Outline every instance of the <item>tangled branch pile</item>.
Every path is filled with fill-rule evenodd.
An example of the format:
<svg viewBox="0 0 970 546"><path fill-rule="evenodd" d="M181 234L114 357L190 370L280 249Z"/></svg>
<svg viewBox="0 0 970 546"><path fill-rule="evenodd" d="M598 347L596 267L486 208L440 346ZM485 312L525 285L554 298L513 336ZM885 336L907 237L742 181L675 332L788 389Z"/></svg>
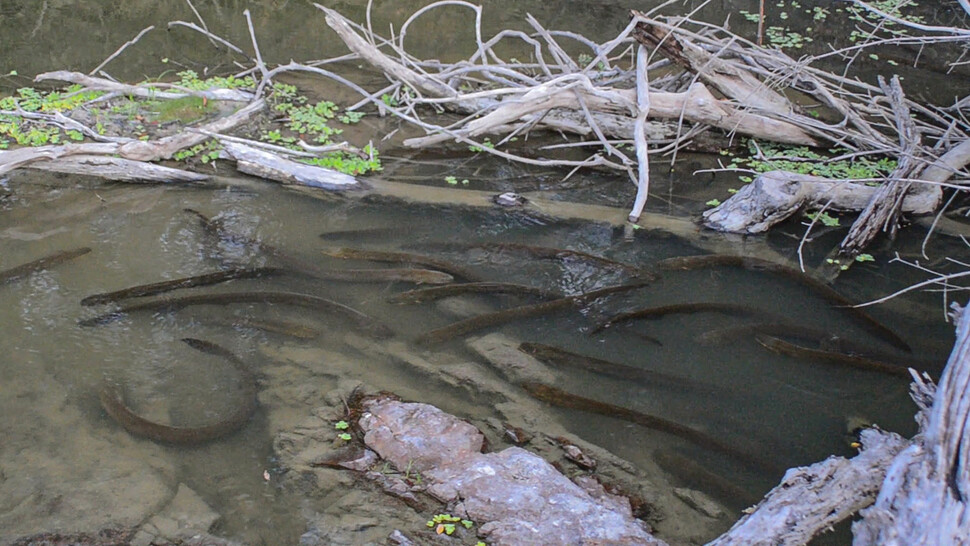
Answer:
<svg viewBox="0 0 970 546"><path fill-rule="evenodd" d="M853 47L796 60L780 50L762 47L721 27L683 17L657 17L633 11L629 25L614 39L599 45L575 33L547 30L529 16L532 34L507 29L485 40L481 29L482 8L457 0L430 4L407 19L394 39L386 39L321 5L328 22L355 55L381 70L392 83L364 100L378 104L377 96L394 96L400 106L377 105L428 132L427 136L404 141L409 147L425 147L457 140L501 157L530 164L609 168L625 171L639 188L631 219L642 212L648 188L647 155L674 153L684 148L726 147L733 138L746 137L788 144L833 147L845 150L840 159L887 156L897 159L897 168L886 179L846 181L781 172L765 172L731 199L704 215L705 225L716 230L746 233L760 233L805 207L863 211L840 246L841 254L855 256L882 231L894 234L900 213L929 214L939 209L945 187L963 190L964 166L970 161L969 124L962 113L966 98L948 109L907 100L897 76L875 85L814 67L833 58L857 56L867 48L905 43L925 45L970 40L970 31L907 22L858 1L860 7L922 34L869 40ZM464 6L474 11L477 50L468 59L453 63L419 60L406 52L405 39L414 20L437 7ZM596 150L582 161L541 158L557 146L509 151L513 138L537 130L548 130L576 136L580 140L571 144ZM533 50L530 63L502 59L494 49L503 40L519 40ZM447 126L420 117L418 106L435 106L464 116ZM565 52L577 43L590 52L573 56ZM822 105L810 115L799 105L808 102Z"/></svg>

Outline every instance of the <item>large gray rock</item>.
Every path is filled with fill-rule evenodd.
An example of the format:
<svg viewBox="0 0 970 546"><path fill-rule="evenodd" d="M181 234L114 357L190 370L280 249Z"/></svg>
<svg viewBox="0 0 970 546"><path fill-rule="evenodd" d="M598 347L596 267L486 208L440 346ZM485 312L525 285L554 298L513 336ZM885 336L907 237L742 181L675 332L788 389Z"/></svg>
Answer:
<svg viewBox="0 0 970 546"><path fill-rule="evenodd" d="M481 432L474 426L431 405L419 403L406 403L393 400L377 400L365 406L367 412L360 418L359 425L365 431L364 442L384 459L390 461L401 473L409 470L422 472L481 452L485 439Z"/></svg>
<svg viewBox="0 0 970 546"><path fill-rule="evenodd" d="M542 458L520 448L510 447L498 453L475 454L423 474L429 485L428 492L446 502L462 499L462 507L470 519L485 523L480 530L488 536L488 543L495 545L602 544L659 545L664 543L654 538L631 516L629 506L617 511L615 501L602 502L568 479Z"/></svg>

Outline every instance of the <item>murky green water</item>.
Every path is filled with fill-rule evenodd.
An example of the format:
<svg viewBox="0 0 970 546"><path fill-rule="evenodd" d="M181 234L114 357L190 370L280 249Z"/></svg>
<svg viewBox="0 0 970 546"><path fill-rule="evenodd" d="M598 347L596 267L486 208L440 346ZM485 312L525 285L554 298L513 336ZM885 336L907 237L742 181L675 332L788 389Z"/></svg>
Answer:
<svg viewBox="0 0 970 546"><path fill-rule="evenodd" d="M353 379L478 420L494 416L488 402L447 390L392 358L380 359L363 350L343 321L317 312L280 306L241 305L187 309L176 313L133 313L110 325L83 328L77 322L98 312L78 304L86 295L138 284L210 272L227 263L256 266L270 261L248 247L208 237L185 207L225 219L231 229L323 266L348 267L320 255L321 248L333 245L396 250L445 241L507 241L575 249L645 267L669 256L697 253L690 242L644 230L627 237L613 227L517 215L501 210L432 207L349 197L316 198L266 183L244 188L131 186L19 171L6 180L0 206L0 268L8 268L67 248L92 247L91 254L0 288L0 539L53 530L79 530L68 515L87 521L108 521L140 502L161 501L165 489L184 482L224 517L217 532L253 544L293 544L306 529L307 514L320 506L262 476L276 471L271 435L301 421L342 380ZM708 384L718 394L697 396L562 370L561 388L691 425L729 443L753 447L780 468L813 462L833 453L851 455L845 434L846 420L856 418L907 434L914 429L905 380L771 355L752 340L705 346L697 337L711 329L737 324L738 320L709 314L675 316L590 335L590 328L607 313L638 307L707 300L744 303L877 344L851 320L803 287L763 274L720 269L666 274L654 285L587 310L517 323L500 329L516 339L539 342ZM20 71L3 86L21 85L33 73L62 68L89 69L144 26L193 17L180 2L46 2L5 2L0 11L0 72ZM212 340L242 356L260 375L260 409L252 423L231 437L196 448L167 447L132 438L100 410L97 394L105 378L123 381L140 412L185 423L211 422L229 407L235 371L217 358L200 354L179 341L184 336ZM471 179L473 187L494 190L548 190L568 199L596 199L621 206L633 195L628 183L604 174L582 174L561 189L556 183L564 173L528 169L490 161L413 155L391 148L384 177L432 184L450 174ZM196 2L212 28L242 45L248 42L241 10L250 6L264 52L271 61L320 57L341 52L310 3L278 2ZM350 305L392 327L396 344L457 319L442 305L395 306L384 301L407 285L325 282L288 275L201 290L282 290L319 295ZM659 448L674 448L757 495L780 477L767 469L755 472L661 434L603 417L550 409L575 433L645 467ZM583 263L547 264L508 255L440 251L441 256L469 266L484 277L576 293L624 280ZM230 62L193 35L177 30L152 34L109 68L120 80L155 75L177 63L226 71ZM873 315L903 334L919 358L944 360L952 337L936 295L915 295L872 310ZM595 39L605 39L626 23L625 6L595 2L579 21L570 1L487 5L491 31L531 13L551 27L580 29ZM709 182L688 176L708 159L686 157L672 174L655 178L654 211L683 215L700 210ZM879 254L877 265L854 267L836 287L859 302L889 293L916 279L915 273ZM319 331L317 339L301 341L233 325L234 320L251 317L297 321ZM446 56L466 34L415 32L416 47ZM409 348L435 363L475 358L458 343L432 348ZM414 3L378 2L373 6L383 26L413 11ZM772 245L790 256L801 233L769 235ZM923 234L905 231L896 248L912 256ZM386 227L380 234L321 239L322 233ZM478 310L508 306L514 300L478 298ZM388 121L372 120L363 126L377 138L390 128ZM119 489L107 508L94 493L114 484ZM338 3L334 7L362 20L360 3ZM822 236L809 253L823 253L839 236ZM931 256L940 257L954 249L935 245Z"/></svg>

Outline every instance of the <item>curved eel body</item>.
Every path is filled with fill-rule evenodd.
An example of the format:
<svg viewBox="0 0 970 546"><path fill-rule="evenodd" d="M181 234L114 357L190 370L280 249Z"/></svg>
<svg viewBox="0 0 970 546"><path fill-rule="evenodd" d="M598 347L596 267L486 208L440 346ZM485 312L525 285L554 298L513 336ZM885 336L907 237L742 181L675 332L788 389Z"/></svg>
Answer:
<svg viewBox="0 0 970 546"><path fill-rule="evenodd" d="M111 292L96 294L83 298L79 304L85 306L90 306L157 294L184 288L214 285L236 279L244 279L257 278L281 274L283 269L263 267L259 268L236 268L188 277L135 286Z"/></svg>
<svg viewBox="0 0 970 546"><path fill-rule="evenodd" d="M334 258L349 260L355 260L372 261L424 266L470 281L476 282L481 280L479 276L466 269L452 263L432 257L409 253L358 249L345 247L333 250L326 249L321 252L325 255Z"/></svg>
<svg viewBox="0 0 970 546"><path fill-rule="evenodd" d="M908 343L888 327L880 323L859 308L853 307L856 304L826 284L790 267L757 258L727 255L699 255L670 258L661 261L657 266L663 270L693 270L719 266L738 267L753 271L765 271L781 275L810 288L821 296L845 310L867 331L903 351L913 352Z"/></svg>
<svg viewBox="0 0 970 546"><path fill-rule="evenodd" d="M257 385L255 376L241 360L229 351L212 343L185 337L184 342L201 351L225 358L237 369L242 376L243 391L238 405L234 411L224 419L212 424L195 427L168 425L152 421L137 414L126 405L120 387L116 385L105 385L100 392L100 402L105 412L131 434L158 442L179 445L189 445L202 443L226 436L238 430L251 419L257 406L256 396Z"/></svg>
<svg viewBox="0 0 970 546"><path fill-rule="evenodd" d="M123 306L115 311L79 321L81 326L91 326L109 323L120 318L123 314L143 310L175 310L194 305L226 305L240 303L261 303L290 305L337 313L347 318L358 328L376 337L390 337L393 333L390 328L359 311L343 304L323 298L306 294L287 292L256 291L258 292L227 292L211 294L201 294L177 297L167 297Z"/></svg>

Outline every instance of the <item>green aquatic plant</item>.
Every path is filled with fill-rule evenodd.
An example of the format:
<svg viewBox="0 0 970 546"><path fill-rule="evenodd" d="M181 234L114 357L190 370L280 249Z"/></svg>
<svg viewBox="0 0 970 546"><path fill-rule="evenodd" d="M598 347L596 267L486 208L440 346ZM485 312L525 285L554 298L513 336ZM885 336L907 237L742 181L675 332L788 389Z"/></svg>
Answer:
<svg viewBox="0 0 970 546"><path fill-rule="evenodd" d="M340 108L331 101L320 101L313 103L294 86L282 83L275 83L272 87L268 100L273 110L287 117L279 122L279 126L263 131L259 138L265 142L295 150L303 150L298 143L302 140L310 140L319 145L332 144L331 137L341 134L343 130L331 124L336 123L348 125L358 123L365 114L358 112L340 112ZM303 163L331 169L351 175L357 175L382 169L377 150L370 145L364 147L362 156L341 151L332 152L320 157L297 159Z"/></svg>
<svg viewBox="0 0 970 546"><path fill-rule="evenodd" d="M839 226L839 219L831 216L827 212L823 212L811 213L806 213L806 217L814 221L816 220L820 222L825 226L832 227Z"/></svg>
<svg viewBox="0 0 970 546"><path fill-rule="evenodd" d="M426 526L435 530L436 534L445 534L449 536L453 535L460 525L469 530L474 526L474 522L470 520L465 519L445 513L435 514L432 519L427 521ZM480 542L478 544L484 544Z"/></svg>
<svg viewBox="0 0 970 546"><path fill-rule="evenodd" d="M104 92L84 90L81 85L73 85L65 89L45 92L32 88L19 88L14 96L0 97L0 149L6 149L12 141L21 146L38 146L61 143L64 138L74 141L83 140L83 134L76 130L65 130L57 125L25 114L52 114L68 111L102 96Z"/></svg>
<svg viewBox="0 0 970 546"><path fill-rule="evenodd" d="M214 139L210 139L200 144L174 152L172 158L178 161L186 161L192 158L195 158L204 164L211 162L219 158L222 147L218 140Z"/></svg>

